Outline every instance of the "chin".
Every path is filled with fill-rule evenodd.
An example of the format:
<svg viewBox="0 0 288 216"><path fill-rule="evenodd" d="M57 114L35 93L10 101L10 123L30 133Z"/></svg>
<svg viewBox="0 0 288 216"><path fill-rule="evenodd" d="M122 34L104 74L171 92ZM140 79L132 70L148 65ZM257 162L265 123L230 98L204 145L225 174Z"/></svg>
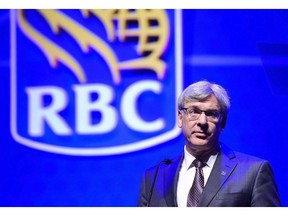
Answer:
<svg viewBox="0 0 288 216"><path fill-rule="evenodd" d="M195 136L192 136L190 140L197 145L197 144L201 145L205 145L205 144L209 143L210 139L210 137L208 136L199 137Z"/></svg>
<svg viewBox="0 0 288 216"><path fill-rule="evenodd" d="M202 140L196 139L198 140L192 140L191 144L192 143L194 144L192 145L199 146L205 146L210 142L206 140Z"/></svg>

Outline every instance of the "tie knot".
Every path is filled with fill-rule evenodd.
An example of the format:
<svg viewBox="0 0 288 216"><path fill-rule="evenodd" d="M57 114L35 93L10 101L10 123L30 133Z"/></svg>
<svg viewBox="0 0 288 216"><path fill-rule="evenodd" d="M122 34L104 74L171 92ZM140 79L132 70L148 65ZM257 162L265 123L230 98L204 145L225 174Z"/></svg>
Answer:
<svg viewBox="0 0 288 216"><path fill-rule="evenodd" d="M191 163L197 168L201 168L205 166L205 163L197 159L196 159Z"/></svg>

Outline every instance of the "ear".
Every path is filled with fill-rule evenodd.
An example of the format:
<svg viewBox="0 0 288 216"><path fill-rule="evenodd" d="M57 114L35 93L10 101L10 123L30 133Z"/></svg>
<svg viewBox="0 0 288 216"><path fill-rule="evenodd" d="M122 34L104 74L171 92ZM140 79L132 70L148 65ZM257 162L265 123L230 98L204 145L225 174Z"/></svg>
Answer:
<svg viewBox="0 0 288 216"><path fill-rule="evenodd" d="M182 128L182 123L183 125L182 121L183 123L183 116L181 112L182 111L178 111L177 121L179 129L180 128Z"/></svg>
<svg viewBox="0 0 288 216"><path fill-rule="evenodd" d="M223 115L221 123L221 129L223 130L225 128L227 120L227 114L225 115Z"/></svg>

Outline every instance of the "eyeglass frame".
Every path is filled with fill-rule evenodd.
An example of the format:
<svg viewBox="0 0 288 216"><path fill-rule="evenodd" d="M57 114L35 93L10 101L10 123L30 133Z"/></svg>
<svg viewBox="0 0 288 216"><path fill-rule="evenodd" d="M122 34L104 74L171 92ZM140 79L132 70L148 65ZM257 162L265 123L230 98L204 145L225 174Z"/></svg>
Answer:
<svg viewBox="0 0 288 216"><path fill-rule="evenodd" d="M189 120L194 121L199 119L202 113L204 113L208 121L213 122L218 122L221 117L223 113L222 111L210 110L204 110L206 111L193 107L189 106L191 107L181 107L180 111L184 110L185 112L188 116ZM193 118L192 119L191 114L193 114L193 113L189 113L188 110L189 109L193 109L195 111L199 111L199 113L195 113L194 111L194 114L197 114L198 116L199 117ZM207 116L207 112L216 113L217 113L217 117L216 115L214 119L213 116L214 115L210 115L208 114Z"/></svg>

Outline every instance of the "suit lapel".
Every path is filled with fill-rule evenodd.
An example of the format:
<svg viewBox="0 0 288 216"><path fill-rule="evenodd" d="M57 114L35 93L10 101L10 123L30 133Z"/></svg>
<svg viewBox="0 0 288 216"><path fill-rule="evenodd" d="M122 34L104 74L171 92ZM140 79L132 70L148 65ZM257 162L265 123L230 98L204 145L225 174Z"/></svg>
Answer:
<svg viewBox="0 0 288 216"><path fill-rule="evenodd" d="M230 176L237 164L234 160L231 160L236 157L235 156L233 152L229 150L224 148L225 149L222 149L217 158L214 165L210 175L203 192L201 196L200 201L198 206L209 206L210 203L217 193L221 188L229 176Z"/></svg>
<svg viewBox="0 0 288 216"><path fill-rule="evenodd" d="M163 180L164 182L164 190L165 198L167 205L168 206L172 206L176 207L177 205L177 185L179 173L180 166L183 158L183 155L182 155L173 160L172 163L170 165L165 167L164 172Z"/></svg>

